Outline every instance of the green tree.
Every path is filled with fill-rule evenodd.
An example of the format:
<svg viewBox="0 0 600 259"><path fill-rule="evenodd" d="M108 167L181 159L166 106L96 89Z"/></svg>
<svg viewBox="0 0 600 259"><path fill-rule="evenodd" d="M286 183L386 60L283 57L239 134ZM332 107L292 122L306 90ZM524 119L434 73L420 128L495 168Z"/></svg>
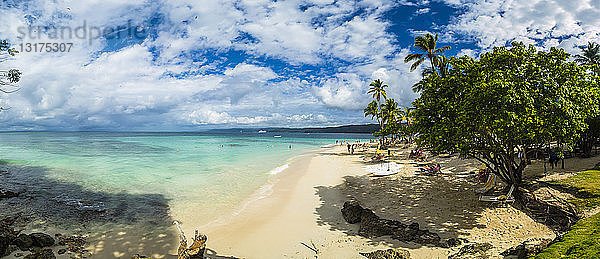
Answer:
<svg viewBox="0 0 600 259"><path fill-rule="evenodd" d="M376 101L375 106L377 110L376 116L378 120L380 127L382 133L384 129L383 117L382 119L381 114L382 116L381 109L381 98L383 97L384 100L387 99L387 94L385 88L389 86L385 84L380 79L376 79L369 84L370 88L367 93L372 95L375 100L373 101ZM364 115L367 116L367 114Z"/></svg>
<svg viewBox="0 0 600 259"><path fill-rule="evenodd" d="M580 48L582 53L574 56L575 58L574 60L579 63L583 65L587 65L591 66L596 65L600 65L600 45L596 43L592 42L588 42L587 46L581 46Z"/></svg>
<svg viewBox="0 0 600 259"><path fill-rule="evenodd" d="M385 125L382 130L382 134L384 137L388 135L394 136L398 134L400 119L402 116L402 110L398 108L398 104L395 100L390 98L386 100L386 102L382 105L381 109L382 115L382 120L384 121Z"/></svg>
<svg viewBox="0 0 600 259"><path fill-rule="evenodd" d="M597 115L592 118L589 118L586 123L589 125L588 129L582 134L580 139L577 145L583 152L583 157L590 157L592 149L597 143L600 136L600 115ZM580 46L581 54L576 54L574 60L582 65L590 67L590 71L595 71L596 75L600 74L600 45L592 42L588 42L587 46Z"/></svg>
<svg viewBox="0 0 600 259"><path fill-rule="evenodd" d="M381 104L380 99L381 101L381 97L383 97L383 99L387 99L387 94L385 88L389 86L385 84L379 79L377 79L370 83L370 88L368 92L366 93L371 94L372 94L373 98L377 101L378 104Z"/></svg>
<svg viewBox="0 0 600 259"><path fill-rule="evenodd" d="M434 75L422 79L419 98L414 101L414 127L418 132L420 145L437 152L458 152L461 156L474 158L485 164L501 179L509 184L522 185L522 173L527 164L526 159L526 151L541 147L551 142L560 143L570 146L587 127L585 120L598 112L598 81L581 66L568 61L569 55L561 49L551 48L549 52L538 51L532 46L527 47L521 43L513 43L511 48L497 47L491 52L482 54L478 61L469 57L453 58L447 76L443 77Z"/></svg>
<svg viewBox="0 0 600 259"><path fill-rule="evenodd" d="M413 109L412 109L409 107L404 107L402 113L402 121L406 121L406 123L410 125L414 119L413 113Z"/></svg>
<svg viewBox="0 0 600 259"><path fill-rule="evenodd" d="M426 58L429 59L431 65L430 70L427 71L430 73L435 73L437 69L442 67L443 57L444 52L452 48L449 46L445 46L437 49L438 34L434 35L428 33L422 36L417 36L414 41L414 48L415 46L420 53L412 53L407 55L404 60L404 63L413 62L409 71L413 71L417 68L424 62Z"/></svg>
<svg viewBox="0 0 600 259"><path fill-rule="evenodd" d="M18 90L14 84L19 83L21 76L21 72L17 69L6 69L0 68L0 92L6 93L10 93L14 92ZM18 52L13 48L11 48L9 43L5 40L0 41L0 63L5 61L14 56ZM0 110L4 110L4 108L0 106Z"/></svg>
<svg viewBox="0 0 600 259"><path fill-rule="evenodd" d="M381 119L379 107L378 103L374 100L372 100L364 110L364 114L366 116L364 117L371 116L371 120L372 119L376 118L381 129L382 125L382 124L380 120Z"/></svg>

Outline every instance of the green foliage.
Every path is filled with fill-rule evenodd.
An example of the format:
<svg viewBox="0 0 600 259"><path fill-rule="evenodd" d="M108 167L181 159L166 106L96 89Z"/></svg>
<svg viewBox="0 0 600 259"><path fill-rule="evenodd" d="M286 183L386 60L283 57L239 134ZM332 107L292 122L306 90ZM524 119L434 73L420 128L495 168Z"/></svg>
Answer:
<svg viewBox="0 0 600 259"><path fill-rule="evenodd" d="M443 68L445 64L443 62L445 61L442 55L446 50L450 50L450 46L445 46L437 49L438 34L434 35L428 33L422 36L416 36L414 46L420 53L412 53L406 56L404 62L406 63L413 62L409 71L413 71L421 65L427 57L429 60L432 68L429 68L424 71L424 75L436 72L436 68Z"/></svg>
<svg viewBox="0 0 600 259"><path fill-rule="evenodd" d="M562 241L553 244L535 257L536 259L557 258L570 258L574 259L587 258L600 258L600 213L585 219L581 220L573 226L571 230L564 236Z"/></svg>
<svg viewBox="0 0 600 259"><path fill-rule="evenodd" d="M582 65L587 67L588 71L591 71L597 75L600 75L600 45L592 42L588 42L587 46L580 47L581 51L581 54L575 55L575 61ZM578 144L578 146L583 152L583 157L590 157L592 148L595 146L600 138L600 115L591 118L586 121L589 126L587 130L582 134Z"/></svg>
<svg viewBox="0 0 600 259"><path fill-rule="evenodd" d="M385 87L389 87L380 80L376 79L370 85L371 87L368 93L373 95L374 100L369 103L367 107L363 110L365 117L371 116L371 119L377 119L378 123L380 126L380 130L374 133L375 138L376 137L391 135L398 135L402 129L401 122L404 117L404 111L398 107L398 103L393 99L388 99L385 91ZM380 105L380 98L383 97L386 102Z"/></svg>
<svg viewBox="0 0 600 259"><path fill-rule="evenodd" d="M446 76L442 77L436 74L426 77L418 84L421 95L414 103L415 117L414 127L419 133L420 144L438 152L458 152L462 155L475 158L485 163L505 182L519 184L526 161L518 156L518 152L540 147L553 141L570 146L587 127L586 120L598 112L598 82L594 75L587 73L584 67L568 61L569 55L561 49L552 48L549 52L538 51L532 46L527 47L521 43L513 43L511 48L497 47L491 52L482 54L478 61L469 57L452 58Z"/></svg>
<svg viewBox="0 0 600 259"><path fill-rule="evenodd" d="M568 201L574 204L579 211L581 211L599 206L600 206L600 165L597 165L594 169L585 171L579 172L575 175L568 178L556 182L556 183L569 189L576 189L580 195L578 195L587 198L576 198Z"/></svg>
<svg viewBox="0 0 600 259"><path fill-rule="evenodd" d="M5 70L0 68L0 92L9 93L16 91L14 90L8 90L3 87L10 87L14 84L20 81L21 76L21 72L17 69L9 69ZM9 58L13 56L19 52L12 48L11 48L9 43L5 40L0 41L0 62L6 61Z"/></svg>
<svg viewBox="0 0 600 259"><path fill-rule="evenodd" d="M380 102L381 97L382 97L387 100L387 94L385 90L385 88L389 86L385 84L379 79L377 79L370 83L371 88L369 89L368 93L373 95L373 97L379 104Z"/></svg>
<svg viewBox="0 0 600 259"><path fill-rule="evenodd" d="M379 111L379 107L376 101L374 100L372 100L364 110L364 113L365 117L370 116L371 116L371 119L378 118L380 117Z"/></svg>
<svg viewBox="0 0 600 259"><path fill-rule="evenodd" d="M385 104L383 104L381 109L382 113L382 118L384 122L385 126L382 131L383 136L390 135L396 135L399 133L401 125L401 119L403 116L403 111L398 106L397 102L393 99L387 99Z"/></svg>
<svg viewBox="0 0 600 259"><path fill-rule="evenodd" d="M580 48L582 53L574 56L575 57L575 61L583 65L589 65L591 66L596 65L600 65L600 45L596 43L592 42L588 42L587 46L581 46Z"/></svg>

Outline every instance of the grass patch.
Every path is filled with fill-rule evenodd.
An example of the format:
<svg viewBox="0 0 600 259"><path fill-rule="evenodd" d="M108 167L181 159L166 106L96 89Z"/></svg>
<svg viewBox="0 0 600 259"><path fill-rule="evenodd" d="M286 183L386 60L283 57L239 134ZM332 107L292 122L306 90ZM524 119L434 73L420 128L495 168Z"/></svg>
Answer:
<svg viewBox="0 0 600 259"><path fill-rule="evenodd" d="M556 258L571 258L575 259L592 258L600 258L600 213L581 220L575 224L569 232L564 236L562 241L553 244L541 253L534 257L535 259ZM575 175L566 179L554 182L570 190L576 190L577 198L569 200L580 212L600 206L600 163L596 167L590 170L579 172Z"/></svg>
<svg viewBox="0 0 600 259"><path fill-rule="evenodd" d="M556 258L571 258L575 259L592 258L600 258L600 213L579 221L572 228L563 238L563 240L552 245L541 253L534 257L535 259Z"/></svg>
<svg viewBox="0 0 600 259"><path fill-rule="evenodd" d="M581 211L594 208L600 206L600 165L596 165L595 169L579 172L574 176L555 182L558 184L570 189L576 189L579 197L584 197L569 200L569 202L573 203L578 211L582 212Z"/></svg>

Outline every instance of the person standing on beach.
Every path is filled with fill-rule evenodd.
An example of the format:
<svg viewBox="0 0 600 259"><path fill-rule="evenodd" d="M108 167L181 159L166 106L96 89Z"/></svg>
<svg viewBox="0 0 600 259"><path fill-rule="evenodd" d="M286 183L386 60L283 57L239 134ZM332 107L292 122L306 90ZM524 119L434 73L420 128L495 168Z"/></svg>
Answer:
<svg viewBox="0 0 600 259"><path fill-rule="evenodd" d="M349 154L351 150L351 146L348 142L347 147Z"/></svg>

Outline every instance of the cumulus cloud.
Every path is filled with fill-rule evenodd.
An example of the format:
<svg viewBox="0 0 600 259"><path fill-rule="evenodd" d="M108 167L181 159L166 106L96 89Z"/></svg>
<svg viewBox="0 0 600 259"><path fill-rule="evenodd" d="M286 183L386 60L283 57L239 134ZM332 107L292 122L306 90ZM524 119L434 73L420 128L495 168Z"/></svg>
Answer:
<svg viewBox="0 0 600 259"><path fill-rule="evenodd" d="M351 109L358 110L364 107L368 100L365 96L364 91L365 93L364 81L360 79L358 75L354 74L341 73L336 76L325 81L323 85L314 88L315 95L322 100L325 105L335 108L346 109Z"/></svg>
<svg viewBox="0 0 600 259"><path fill-rule="evenodd" d="M276 126L327 125L367 121L360 112L368 100L366 92L374 74L385 75L390 85L390 94L407 105L414 97L409 87L419 78L406 69L400 58L407 53L396 46L394 36L387 30L391 23L381 17L396 4L386 0L369 0L352 2L325 0L301 1L242 0L196 1L90 1L82 2L33 0L0 7L0 37L16 43L34 40L19 33L19 28L52 26L75 28L83 25L145 32L140 38L131 35L121 38L54 39L45 31L36 31L40 42L74 42L69 53L22 53L0 65L19 68L23 73L20 92L0 97L0 105L12 108L0 114L5 129L91 129L122 130L173 129L215 125L272 125ZM283 66L332 66L331 70L312 75L298 75L276 68ZM271 58L275 63L258 61ZM203 55L212 50L215 56Z"/></svg>
<svg viewBox="0 0 600 259"><path fill-rule="evenodd" d="M478 1L474 2L461 0L445 0L447 4L466 7L466 12L460 15L447 27L449 32L469 36L480 48L487 49L493 46L505 45L513 41L521 41L543 47L549 47L554 46L564 48L569 52L577 52L576 47L584 44L589 41L600 41L600 1L574 0L569 1L553 0Z"/></svg>

